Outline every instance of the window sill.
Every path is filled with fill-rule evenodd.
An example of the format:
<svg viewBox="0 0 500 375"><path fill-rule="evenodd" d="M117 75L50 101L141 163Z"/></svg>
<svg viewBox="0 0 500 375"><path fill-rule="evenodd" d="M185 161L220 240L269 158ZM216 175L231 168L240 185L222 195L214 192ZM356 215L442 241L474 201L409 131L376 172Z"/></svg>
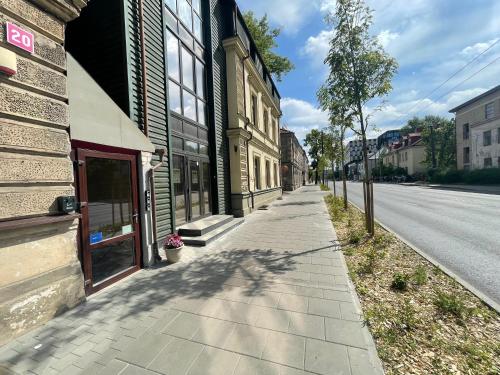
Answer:
<svg viewBox="0 0 500 375"><path fill-rule="evenodd" d="M4 231L38 226L64 222L71 221L75 221L73 220L78 219L82 216L77 213L72 213L74 214L35 217L31 218L14 219L0 222L0 232Z"/></svg>

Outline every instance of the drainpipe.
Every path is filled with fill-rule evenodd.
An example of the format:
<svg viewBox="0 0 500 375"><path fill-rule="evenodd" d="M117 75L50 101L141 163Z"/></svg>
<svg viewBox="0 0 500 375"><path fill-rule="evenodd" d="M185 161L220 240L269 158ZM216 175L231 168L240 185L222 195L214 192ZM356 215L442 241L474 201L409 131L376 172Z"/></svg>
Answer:
<svg viewBox="0 0 500 375"><path fill-rule="evenodd" d="M167 152L167 150L163 148L164 149L156 149L155 154L159 155L160 159L159 163L152 167L148 172L148 179L150 184L151 198L152 225L153 235L153 251L155 260L160 261L161 259L159 253L158 234L156 216L156 202L155 195L154 178L154 174L155 170L164 165L164 156Z"/></svg>
<svg viewBox="0 0 500 375"><path fill-rule="evenodd" d="M144 13L143 0L138 0L139 12L139 28L141 48L141 58L142 62L141 69L143 107L143 132L149 139L148 124L148 114L149 110L148 105L147 78L147 67L145 42L144 23ZM157 149L154 153L160 156L160 162L153 167L148 172L148 178L150 186L151 196L151 209L152 215L151 215L153 234L153 251L155 260L159 261L161 259L159 255L157 227L156 212L156 199L154 185L155 187L154 178L154 171L163 165L163 158L166 152L166 149Z"/></svg>

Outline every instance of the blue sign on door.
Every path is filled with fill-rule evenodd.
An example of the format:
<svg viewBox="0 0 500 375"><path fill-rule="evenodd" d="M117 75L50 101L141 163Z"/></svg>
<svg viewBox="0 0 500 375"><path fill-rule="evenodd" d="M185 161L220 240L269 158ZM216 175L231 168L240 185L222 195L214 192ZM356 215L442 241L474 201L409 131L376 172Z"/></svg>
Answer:
<svg viewBox="0 0 500 375"><path fill-rule="evenodd" d="M103 239L103 233L101 232L94 232L96 233L91 233L89 237L90 237L90 243L91 245L102 241Z"/></svg>

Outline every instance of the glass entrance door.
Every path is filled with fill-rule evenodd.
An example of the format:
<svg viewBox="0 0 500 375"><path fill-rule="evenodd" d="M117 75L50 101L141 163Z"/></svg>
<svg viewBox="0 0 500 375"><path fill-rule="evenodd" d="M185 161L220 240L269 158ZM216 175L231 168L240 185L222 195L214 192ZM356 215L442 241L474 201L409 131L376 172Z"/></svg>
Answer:
<svg viewBox="0 0 500 375"><path fill-rule="evenodd" d="M139 269L141 252L140 245L140 235L137 187L136 157L132 155L113 154L89 150L77 149L77 155L79 163L78 180L79 199L81 203L81 224L80 228L86 292L91 294Z"/></svg>
<svg viewBox="0 0 500 375"><path fill-rule="evenodd" d="M189 160L189 178L190 206L190 220L193 221L202 216L201 195L200 167L198 161Z"/></svg>
<svg viewBox="0 0 500 375"><path fill-rule="evenodd" d="M175 205L176 228L188 222L194 221L200 218L211 214L210 176L209 162L195 158L173 154L173 178Z"/></svg>

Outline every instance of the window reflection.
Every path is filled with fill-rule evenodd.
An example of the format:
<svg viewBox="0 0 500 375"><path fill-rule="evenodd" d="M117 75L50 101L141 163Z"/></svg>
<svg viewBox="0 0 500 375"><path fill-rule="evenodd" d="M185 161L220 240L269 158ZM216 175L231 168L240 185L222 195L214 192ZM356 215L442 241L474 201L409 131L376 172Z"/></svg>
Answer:
<svg viewBox="0 0 500 375"><path fill-rule="evenodd" d="M205 69L202 63L198 60L196 60L196 73L197 91L197 95L201 97L203 100L205 97L205 84L204 80L205 74Z"/></svg>
<svg viewBox="0 0 500 375"><path fill-rule="evenodd" d="M184 108L184 116L185 116L194 121L196 121L196 101L194 95L190 94L187 90L183 90Z"/></svg>
<svg viewBox="0 0 500 375"><path fill-rule="evenodd" d="M175 14L176 10L176 0L165 0L166 5L172 10L173 10Z"/></svg>
<svg viewBox="0 0 500 375"><path fill-rule="evenodd" d="M192 90L194 90L194 80L193 61L193 57L183 46L182 48L182 65L183 85L185 86Z"/></svg>
<svg viewBox="0 0 500 375"><path fill-rule="evenodd" d="M169 31L167 31L167 56L168 70L169 76L173 78L178 81L180 81L179 70L179 52L178 39Z"/></svg>
<svg viewBox="0 0 500 375"><path fill-rule="evenodd" d="M193 19L193 32L196 38L200 41L202 41L202 26L201 21L198 16L195 15Z"/></svg>
<svg viewBox="0 0 500 375"><path fill-rule="evenodd" d="M198 122L203 125L206 125L206 121L205 104L200 100L198 100Z"/></svg>
<svg viewBox="0 0 500 375"><path fill-rule="evenodd" d="M174 111L178 113L181 113L181 94L179 85L175 84L173 81L169 80L169 100L170 110Z"/></svg>
<svg viewBox="0 0 500 375"><path fill-rule="evenodd" d="M181 20L191 31L192 25L192 16L191 7L187 0L179 0L179 2L178 7L179 5L178 13Z"/></svg>
<svg viewBox="0 0 500 375"><path fill-rule="evenodd" d="M199 13L197 14L201 14L201 1L199 0L194 0L192 1L193 9L197 12Z"/></svg>

